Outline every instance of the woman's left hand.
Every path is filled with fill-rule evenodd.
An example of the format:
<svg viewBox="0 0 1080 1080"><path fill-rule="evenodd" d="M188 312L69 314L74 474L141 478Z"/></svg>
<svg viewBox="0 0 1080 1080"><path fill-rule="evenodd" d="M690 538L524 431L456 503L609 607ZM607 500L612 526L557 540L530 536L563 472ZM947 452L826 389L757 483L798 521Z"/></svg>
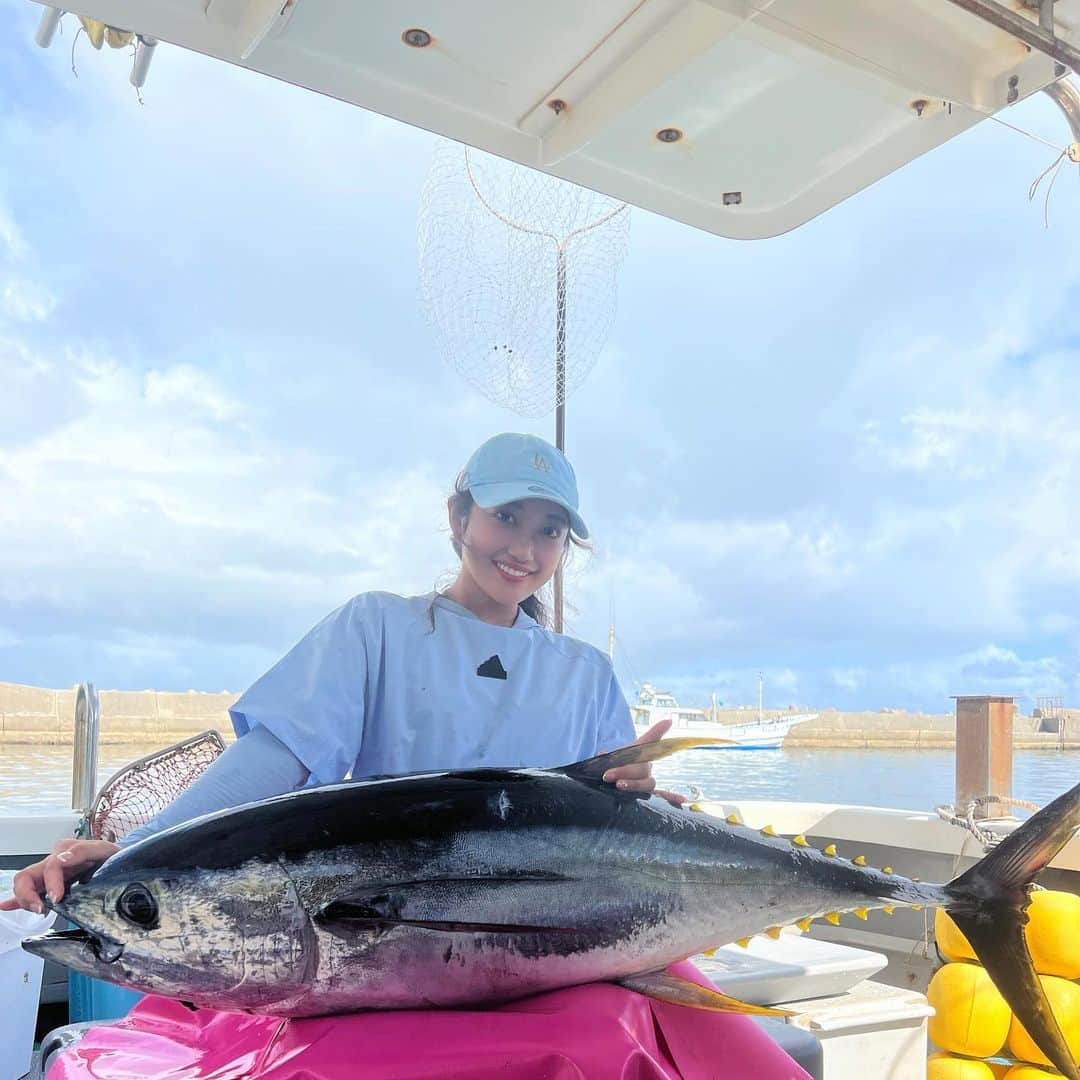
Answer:
<svg viewBox="0 0 1080 1080"><path fill-rule="evenodd" d="M658 795L676 806L682 806L688 799L680 794L656 788L656 783L652 773L652 765L649 761L617 767L607 770L603 777L604 781L615 784L619 790L641 792ZM671 720L661 720L629 745L637 745L661 740L673 724Z"/></svg>

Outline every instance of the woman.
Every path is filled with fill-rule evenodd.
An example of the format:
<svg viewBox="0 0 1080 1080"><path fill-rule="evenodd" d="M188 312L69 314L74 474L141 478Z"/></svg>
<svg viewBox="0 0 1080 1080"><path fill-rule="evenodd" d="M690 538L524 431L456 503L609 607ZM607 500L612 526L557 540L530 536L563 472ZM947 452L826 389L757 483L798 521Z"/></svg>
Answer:
<svg viewBox="0 0 1080 1080"><path fill-rule="evenodd" d="M579 510L575 473L562 452L536 436L506 433L490 438L470 457L447 503L453 546L462 563L455 581L445 592L408 598L386 593L362 593L325 618L236 702L229 712L239 739L183 794L152 821L123 838L126 844L204 813L343 778L483 766L555 766L634 742L632 720L607 657L592 646L544 629L545 613L538 595L571 549L590 535ZM21 907L42 913L44 895L61 900L68 882L93 870L118 848L105 841L64 839L48 857L15 875L12 898L0 903L0 911ZM648 763L613 769L605 779L623 789L650 792L656 787ZM641 738L658 740L670 725L664 721Z"/></svg>
<svg viewBox="0 0 1080 1080"><path fill-rule="evenodd" d="M447 504L452 541L462 563L455 581L444 593L407 598L385 593L361 594L327 617L239 699L229 712L239 739L185 793L149 823L125 838L125 844L199 814L346 777L485 766L555 766L634 742L632 720L607 657L587 644L545 629L540 593L574 544L587 539L572 468L560 451L533 435L501 434L487 441L471 456ZM60 1060L60 1080L130 1077L132 1064L161 1076L352 1077L361 1061L364 1075L375 1077L626 1077L653 1078L725 1076L735 1080L805 1080L805 1073L744 1017L720 1016L653 1002L609 983L567 989L484 1011L374 1013L293 1021L200 1010L194 1015L177 1002L149 996L120 1026L97 1028ZM93 870L118 848L106 842L69 840L58 843L52 855L15 875L14 896L0 905L42 911L42 896L60 899L68 882ZM610 769L604 779L628 791L653 792L655 785L648 763ZM665 720L636 741L659 740L670 725ZM686 964L683 977L701 978Z"/></svg>

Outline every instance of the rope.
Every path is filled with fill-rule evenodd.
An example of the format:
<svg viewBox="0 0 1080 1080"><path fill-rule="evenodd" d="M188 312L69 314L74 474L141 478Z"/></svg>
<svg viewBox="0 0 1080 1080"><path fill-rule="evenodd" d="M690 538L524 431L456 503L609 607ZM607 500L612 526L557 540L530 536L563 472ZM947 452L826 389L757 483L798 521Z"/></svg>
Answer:
<svg viewBox="0 0 1080 1080"><path fill-rule="evenodd" d="M1056 151L1064 151L1060 144L1056 144L1034 133L1016 126L1008 122L993 114L983 114L986 119L989 119L1015 132Z"/></svg>
<svg viewBox="0 0 1080 1080"><path fill-rule="evenodd" d="M968 831L986 848L991 848L1001 841L1002 837L980 825L975 819L976 810L993 805L1024 809L1035 813L1041 808L1030 802L1001 795L984 795L971 800L962 811L951 805L940 805L935 808L936 812L941 819Z"/></svg>

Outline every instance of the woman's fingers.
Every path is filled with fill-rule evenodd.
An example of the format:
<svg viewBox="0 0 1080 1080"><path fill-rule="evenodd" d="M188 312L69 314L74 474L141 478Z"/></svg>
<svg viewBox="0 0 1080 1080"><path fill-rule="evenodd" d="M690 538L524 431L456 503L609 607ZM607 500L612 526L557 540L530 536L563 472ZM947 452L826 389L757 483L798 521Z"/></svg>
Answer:
<svg viewBox="0 0 1080 1080"><path fill-rule="evenodd" d="M14 877L12 887L13 897L0 905L3 910L11 910L20 908L43 914L45 909L41 901L41 895L45 890L43 874L44 859L19 871Z"/></svg>
<svg viewBox="0 0 1080 1080"><path fill-rule="evenodd" d="M631 764L610 769L604 773L603 779L608 782L614 782L620 780L639 780L651 775L651 764L647 762Z"/></svg>
<svg viewBox="0 0 1080 1080"><path fill-rule="evenodd" d="M674 806L681 807L689 801L687 796L678 793L663 789L655 788L653 794L663 798Z"/></svg>
<svg viewBox="0 0 1080 1080"><path fill-rule="evenodd" d="M26 909L41 914L46 910L41 897L48 896L53 903L63 898L68 883L88 870L94 870L118 849L117 845L104 841L83 841L67 839L58 842L49 856L19 871L13 879L13 897L0 902L0 910Z"/></svg>
<svg viewBox="0 0 1080 1080"><path fill-rule="evenodd" d="M659 741L665 735L672 725L673 721L669 719L658 721L643 734L636 739L631 745L636 745Z"/></svg>
<svg viewBox="0 0 1080 1080"><path fill-rule="evenodd" d="M615 784L621 790L647 792L652 792L655 787L655 781L652 777L652 767L650 762L640 762L612 768L606 771L603 776L604 781ZM639 745L659 741L666 733L673 723L669 718L655 724L629 745Z"/></svg>

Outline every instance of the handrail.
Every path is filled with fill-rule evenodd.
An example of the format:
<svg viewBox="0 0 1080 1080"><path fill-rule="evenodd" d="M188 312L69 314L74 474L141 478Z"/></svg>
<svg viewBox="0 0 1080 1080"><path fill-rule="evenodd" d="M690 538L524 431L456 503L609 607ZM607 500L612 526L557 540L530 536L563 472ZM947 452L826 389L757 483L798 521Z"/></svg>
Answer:
<svg viewBox="0 0 1080 1080"><path fill-rule="evenodd" d="M85 813L93 801L96 791L100 721L99 697L93 683L88 682L77 685L75 701L71 808Z"/></svg>

